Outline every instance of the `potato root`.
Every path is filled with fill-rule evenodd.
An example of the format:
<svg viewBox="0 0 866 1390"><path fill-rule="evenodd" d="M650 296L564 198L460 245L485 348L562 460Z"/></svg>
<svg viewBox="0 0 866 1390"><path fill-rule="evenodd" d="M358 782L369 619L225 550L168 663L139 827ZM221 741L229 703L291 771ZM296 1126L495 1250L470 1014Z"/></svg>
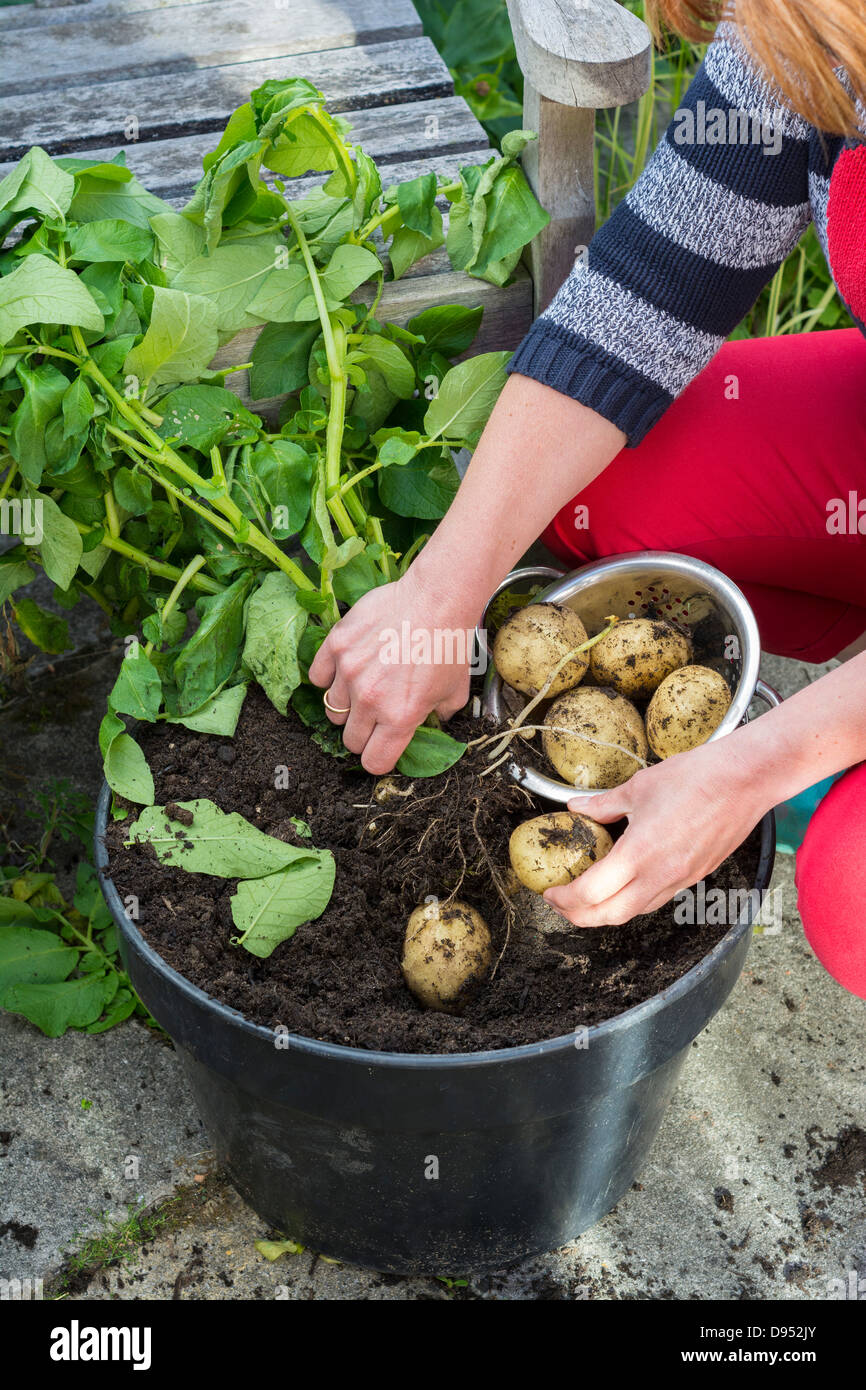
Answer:
<svg viewBox="0 0 866 1390"><path fill-rule="evenodd" d="M412 994L424 1007L442 1012L457 1013L471 990L481 984L489 972L492 962L492 941L487 924L476 910L464 902L455 899L445 903L433 900L415 908L407 924L401 964L405 981Z"/></svg>
<svg viewBox="0 0 866 1390"><path fill-rule="evenodd" d="M555 769L568 784L577 788L597 789L614 787L627 780L646 763L649 751L645 729L640 714L629 701L609 688L588 687L563 694L551 705L546 715L543 742L544 752Z"/></svg>
<svg viewBox="0 0 866 1390"><path fill-rule="evenodd" d="M509 855L512 868L523 885L535 893L541 894L549 888L568 884L610 851L613 842L607 830L585 815L563 811L542 815L526 821L515 828L509 841Z"/></svg>
<svg viewBox="0 0 866 1390"><path fill-rule="evenodd" d="M561 605L544 603L530 605L511 615L496 634L493 645L493 657L497 672L506 684L526 695L535 695L566 655L588 640L587 632L578 615L571 609ZM581 652L570 658L552 681L548 694L552 697L577 686L583 678L589 666L589 652Z"/></svg>
<svg viewBox="0 0 866 1390"><path fill-rule="evenodd" d="M648 699L668 675L687 664L691 655L689 639L669 623L659 619L635 618L621 621L594 645L590 653L591 674L596 684L610 687L630 700Z"/></svg>
<svg viewBox="0 0 866 1390"><path fill-rule="evenodd" d="M706 742L722 722L731 702L731 695L727 682L721 674L704 666L688 665L674 672L663 681L654 694L647 709L646 726L649 744L655 754L663 759L698 746Z"/></svg>

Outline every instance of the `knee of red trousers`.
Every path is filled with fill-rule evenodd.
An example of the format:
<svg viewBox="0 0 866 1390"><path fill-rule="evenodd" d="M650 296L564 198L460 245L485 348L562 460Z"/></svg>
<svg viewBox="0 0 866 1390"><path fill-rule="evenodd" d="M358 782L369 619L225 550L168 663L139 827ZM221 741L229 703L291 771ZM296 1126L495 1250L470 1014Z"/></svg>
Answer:
<svg viewBox="0 0 866 1390"><path fill-rule="evenodd" d="M854 768L834 785L815 811L796 859L796 881L799 907L807 939L814 953L831 975L845 988L859 997L866 998L866 850L866 766L866 762Z"/></svg>

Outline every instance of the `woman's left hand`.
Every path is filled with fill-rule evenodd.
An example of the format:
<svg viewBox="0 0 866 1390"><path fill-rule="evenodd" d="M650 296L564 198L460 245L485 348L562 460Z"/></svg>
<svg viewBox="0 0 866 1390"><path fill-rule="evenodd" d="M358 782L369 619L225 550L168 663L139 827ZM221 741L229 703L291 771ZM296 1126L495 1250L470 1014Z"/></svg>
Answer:
<svg viewBox="0 0 866 1390"><path fill-rule="evenodd" d="M743 842L768 808L759 785L762 779L739 750L737 732L642 770L621 786L590 797L577 797L567 805L605 825L627 817L629 825L608 855L568 885L547 890L544 899L576 926L589 927L624 924L634 916L651 912L670 900L680 890L694 885L713 870Z"/></svg>

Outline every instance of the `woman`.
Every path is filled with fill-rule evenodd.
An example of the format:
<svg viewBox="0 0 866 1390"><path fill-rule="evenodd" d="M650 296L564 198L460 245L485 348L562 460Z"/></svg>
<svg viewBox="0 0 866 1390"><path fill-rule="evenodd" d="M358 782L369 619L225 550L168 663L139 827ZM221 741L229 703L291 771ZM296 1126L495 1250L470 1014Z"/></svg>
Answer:
<svg viewBox="0 0 866 1390"><path fill-rule="evenodd" d="M569 803L606 824L626 817L629 825L609 856L572 884L548 891L547 900L577 926L617 924L654 909L717 867L771 806L848 767L815 813L797 860L799 904L809 942L826 967L844 987L866 998L866 533L866 88L866 16L859 0L737 0L734 18L721 23L680 111L643 175L516 351L509 378L448 515L402 579L365 596L330 634L311 670L349 747L374 774L391 769L417 726L434 708L446 718L466 702L469 676L461 665L395 666L380 662L381 634L399 618L422 630L472 627L491 592L539 533L570 567L606 554L649 548L684 552L717 565L741 586L755 609L765 650L817 663L840 655L851 659L751 725L638 773L622 787ZM812 217L838 287L860 329L724 343L803 232ZM691 35L720 16L721 0L657 0L662 18Z"/></svg>

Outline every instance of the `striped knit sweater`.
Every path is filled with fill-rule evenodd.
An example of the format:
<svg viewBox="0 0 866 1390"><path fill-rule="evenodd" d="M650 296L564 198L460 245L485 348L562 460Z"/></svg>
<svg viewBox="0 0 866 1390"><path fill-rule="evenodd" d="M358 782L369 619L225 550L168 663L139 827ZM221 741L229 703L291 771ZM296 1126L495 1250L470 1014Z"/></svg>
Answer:
<svg viewBox="0 0 866 1390"><path fill-rule="evenodd" d="M635 447L690 381L705 367L801 237L812 219L840 292L862 329L866 318L866 145L824 135L786 107L753 65L731 24L722 24L669 129L634 188L592 240L590 247L516 351L509 370L537 379L597 411L623 430Z"/></svg>

